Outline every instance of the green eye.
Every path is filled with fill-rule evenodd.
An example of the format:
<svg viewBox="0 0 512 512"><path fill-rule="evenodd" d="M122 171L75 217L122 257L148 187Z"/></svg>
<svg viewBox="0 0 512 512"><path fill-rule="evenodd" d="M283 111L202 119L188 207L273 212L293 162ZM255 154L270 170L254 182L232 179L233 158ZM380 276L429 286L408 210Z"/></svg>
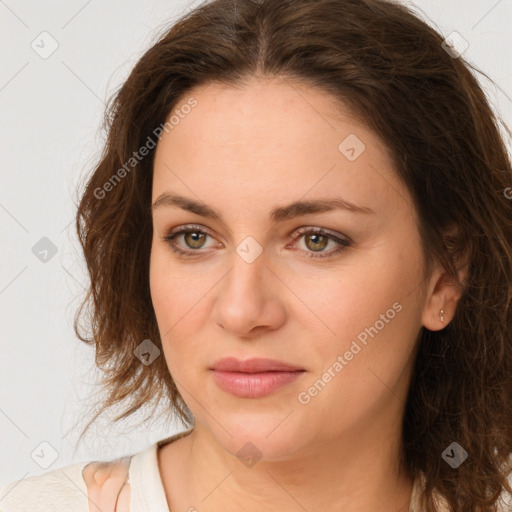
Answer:
<svg viewBox="0 0 512 512"><path fill-rule="evenodd" d="M307 250L304 251L304 257L313 258L326 258L338 253L351 245L351 240L343 235L337 236L322 228L312 227L299 228L294 238L294 243L304 236ZM190 225L177 230L173 230L169 235L162 237L162 240L166 242L175 253L181 256L188 257L200 256L204 252L200 252L204 245L207 236L211 236L210 234L198 226ZM330 240L340 246L330 251L324 251ZM185 244L186 248L176 242L176 238L183 235L183 240Z"/></svg>

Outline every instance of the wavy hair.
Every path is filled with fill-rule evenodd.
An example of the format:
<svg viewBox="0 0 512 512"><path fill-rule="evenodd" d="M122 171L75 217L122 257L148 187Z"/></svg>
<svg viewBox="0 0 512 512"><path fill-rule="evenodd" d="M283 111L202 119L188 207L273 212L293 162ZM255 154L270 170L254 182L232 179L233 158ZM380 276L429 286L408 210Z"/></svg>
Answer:
<svg viewBox="0 0 512 512"><path fill-rule="evenodd" d="M422 329L403 419L402 463L411 477L425 476L424 504L428 512L438 511L435 493L440 493L453 512L494 512L502 488L512 492L506 480L509 454L512 450L512 217L512 164L499 126L511 133L491 107L473 72L484 73L446 48L443 36L403 4L384 0L212 0L199 5L175 22L141 58L109 103L105 117L106 141L100 160L84 186L76 216L76 227L90 277L90 288L75 317L75 332L81 340L96 347L96 363L102 372L102 388L107 392L101 407L81 435L101 413L114 406L125 406L116 422L152 402L166 400L167 411L173 411L187 425L194 420L172 379L163 356L146 366L133 353L145 338L162 348L149 288L149 260L152 236L151 199L154 148L143 159L129 160L143 147L192 87L213 82L236 85L253 76L283 77L320 89L349 108L387 144L397 174L411 195L420 223L419 229L428 269L437 260L455 280L463 260L468 272L461 286L462 294L452 322L439 332ZM454 440L468 452L469 458L454 471L442 458L441 453ZM87 337L78 328L85 304L92 306L87 319L93 332Z"/></svg>

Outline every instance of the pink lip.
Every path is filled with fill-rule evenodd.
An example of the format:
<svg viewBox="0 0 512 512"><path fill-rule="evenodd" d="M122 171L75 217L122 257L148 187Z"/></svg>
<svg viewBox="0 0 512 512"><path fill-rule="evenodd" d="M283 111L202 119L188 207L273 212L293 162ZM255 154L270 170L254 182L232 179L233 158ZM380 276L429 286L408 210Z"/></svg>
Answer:
<svg viewBox="0 0 512 512"><path fill-rule="evenodd" d="M216 383L224 391L239 397L248 398L257 398L265 396L282 387L296 380L305 370L296 367L279 361L267 359L259 359L255 358L244 361L237 360L236 358L226 358L218 361L214 364L212 369Z"/></svg>
<svg viewBox="0 0 512 512"><path fill-rule="evenodd" d="M219 360L213 365L211 369L219 371L251 373L273 371L281 371L285 372L302 370L304 369L277 360L262 358L254 358L243 361L239 360L234 357L227 357Z"/></svg>

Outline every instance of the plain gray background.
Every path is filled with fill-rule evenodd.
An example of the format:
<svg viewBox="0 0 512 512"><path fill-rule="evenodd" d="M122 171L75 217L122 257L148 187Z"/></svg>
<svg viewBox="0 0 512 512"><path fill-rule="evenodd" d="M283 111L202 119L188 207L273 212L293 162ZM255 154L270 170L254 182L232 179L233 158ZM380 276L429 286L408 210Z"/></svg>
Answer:
<svg viewBox="0 0 512 512"><path fill-rule="evenodd" d="M33 2L13 0L0 1L0 107L1 111L0 140L1 175L0 192L1 252L0 283L1 339L0 378L0 484L24 477L33 476L84 460L106 460L139 451L157 440L182 430L180 424L159 422L136 429L132 428L141 416L111 429L104 419L96 424L75 453L75 445L79 432L95 403L93 396L97 374L94 363L94 351L76 338L73 329L73 317L87 283L82 256L74 230L76 188L80 179L92 170L102 146L103 136L100 130L105 101L126 77L135 63L163 31L181 15L201 2L196 1L86 0ZM512 0L418 0L408 3L445 36L456 31L470 44L463 56L493 78L495 86L480 78L494 107L508 125L512 126ZM47 237L55 248L41 259L34 254Z"/></svg>

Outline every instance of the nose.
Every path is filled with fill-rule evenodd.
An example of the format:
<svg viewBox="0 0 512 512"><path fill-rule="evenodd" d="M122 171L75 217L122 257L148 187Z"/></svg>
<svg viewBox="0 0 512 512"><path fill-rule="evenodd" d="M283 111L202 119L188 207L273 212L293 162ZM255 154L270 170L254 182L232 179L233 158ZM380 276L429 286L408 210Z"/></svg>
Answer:
<svg viewBox="0 0 512 512"><path fill-rule="evenodd" d="M237 252L233 252L232 267L217 288L217 295L212 312L214 322L227 332L238 338L251 339L262 334L263 332L277 329L286 321L286 309L283 299L285 295L282 282L276 275L275 271L268 266L269 263L264 251L254 258L254 253L248 257L239 247Z"/></svg>

